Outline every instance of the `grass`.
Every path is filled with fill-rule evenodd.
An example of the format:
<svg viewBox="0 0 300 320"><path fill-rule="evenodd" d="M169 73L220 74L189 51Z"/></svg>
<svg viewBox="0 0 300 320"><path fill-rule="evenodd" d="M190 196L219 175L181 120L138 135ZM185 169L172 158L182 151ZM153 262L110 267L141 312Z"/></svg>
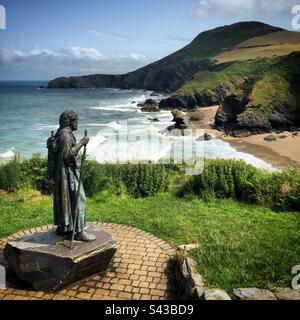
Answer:
<svg viewBox="0 0 300 320"><path fill-rule="evenodd" d="M244 108L251 107L252 111L260 115L264 114L268 116L278 110L282 113L293 113L298 119L300 95L299 93L300 65L300 51L281 57L268 57L243 61L238 61L217 72L205 71L200 71L188 82L172 95L177 97L184 96L194 96L200 93L204 94L208 96L215 95L219 95L227 96L232 94L243 97L249 97L250 101Z"/></svg>
<svg viewBox="0 0 300 320"><path fill-rule="evenodd" d="M300 42L300 36L299 32L293 31L295 32L284 30L282 31L269 33L262 36L256 37L254 37L243 42L238 45L237 47L242 47L261 46L269 45L292 44L299 44Z"/></svg>
<svg viewBox="0 0 300 320"><path fill-rule="evenodd" d="M233 48L239 44L244 42L255 37L263 36L269 33L276 33L282 30L281 29L257 22L247 22L243 23L239 23L228 26L216 28L212 30L207 31L200 34L187 46L178 52L184 55L186 61L187 60L208 58L212 58L221 53L229 49Z"/></svg>
<svg viewBox="0 0 300 320"><path fill-rule="evenodd" d="M258 58L277 56L283 56L295 51L300 51L300 44L277 44L279 45L261 46L250 48L234 48L231 50L222 52L214 57L219 63L234 61L240 61Z"/></svg>
<svg viewBox="0 0 300 320"><path fill-rule="evenodd" d="M88 198L88 221L93 220L131 225L152 233L175 245L191 243L200 243L200 248L192 253L199 265L199 271L205 278L211 286L222 288L229 291L237 287L252 287L271 288L281 286L290 286L291 277L291 268L299 263L300 249L300 216L296 213L276 213L264 207L238 203L232 200L212 200L207 202L192 196L181 199L177 198L170 193L159 194L158 196L142 199L136 199L125 196L118 197L113 195L108 191L103 191L92 198ZM0 194L0 238L20 230L52 223L52 197L42 197L39 193L24 189L14 194Z"/></svg>
<svg viewBox="0 0 300 320"><path fill-rule="evenodd" d="M271 73L266 75L263 79L259 81L254 85L252 93L253 101L254 104L259 105L264 108L268 108L272 104L276 103L278 105L283 105L287 102L287 105L295 107L296 105L296 97L292 94L290 90L290 86L289 82L278 74Z"/></svg>
<svg viewBox="0 0 300 320"><path fill-rule="evenodd" d="M256 75L257 73L267 69L274 63L279 60L275 58L262 58L264 59L251 60L239 62L236 62L222 70L217 72L201 71L194 76L193 79L186 84L173 94L176 96L193 95L202 92L208 92L215 89L220 86L225 86L229 93L235 89L240 87L244 83L246 79L251 77L252 75Z"/></svg>

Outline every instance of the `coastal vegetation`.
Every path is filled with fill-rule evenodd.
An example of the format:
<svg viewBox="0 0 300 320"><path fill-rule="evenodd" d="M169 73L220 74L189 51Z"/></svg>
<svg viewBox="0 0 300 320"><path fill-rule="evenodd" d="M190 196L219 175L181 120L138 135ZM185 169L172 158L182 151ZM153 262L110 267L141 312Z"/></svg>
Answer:
<svg viewBox="0 0 300 320"><path fill-rule="evenodd" d="M199 271L212 286L219 287L229 291L237 287L254 287L269 288L289 286L291 279L291 268L299 263L298 258L300 254L299 237L300 223L299 216L300 172L294 169L284 172L268 172L257 169L240 161L226 160L207 160L203 174L196 176L185 176L184 165L145 164L135 165L131 164L113 165L87 161L85 168L84 186L88 197L88 220L119 223L134 226L157 235L175 245L191 243L199 243L200 247L191 253L198 262ZM0 238L20 230L53 223L51 187L47 173L47 164L45 159L36 155L31 158L22 160L16 159L0 166L0 207Z"/></svg>

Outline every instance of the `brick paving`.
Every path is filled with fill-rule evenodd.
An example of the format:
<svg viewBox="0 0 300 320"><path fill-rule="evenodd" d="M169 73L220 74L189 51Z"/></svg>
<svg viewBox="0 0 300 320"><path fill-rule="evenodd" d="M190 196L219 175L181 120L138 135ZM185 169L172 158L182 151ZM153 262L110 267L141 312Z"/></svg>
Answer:
<svg viewBox="0 0 300 320"><path fill-rule="evenodd" d="M3 255L3 250L5 246L6 242L37 232L42 232L53 228L52 225L45 226L19 232L6 238L0 239L0 264L7 268L7 279L6 289L0 289L0 300L101 300L172 300L177 298L172 261L175 255L176 251L170 244L151 234L136 228L128 226L110 223L93 222L94 224L104 229L112 234L117 243L118 249L105 274L97 274L73 284L54 293L39 292L30 290L25 284L20 282L8 267Z"/></svg>

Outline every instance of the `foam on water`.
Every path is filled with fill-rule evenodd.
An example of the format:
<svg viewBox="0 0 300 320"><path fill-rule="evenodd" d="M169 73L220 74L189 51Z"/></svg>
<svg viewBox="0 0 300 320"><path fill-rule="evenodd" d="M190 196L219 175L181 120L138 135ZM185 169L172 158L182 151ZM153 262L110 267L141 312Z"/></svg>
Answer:
<svg viewBox="0 0 300 320"><path fill-rule="evenodd" d="M8 151L3 153L0 153L0 158L5 159L13 158L15 154L15 152L11 150Z"/></svg>
<svg viewBox="0 0 300 320"><path fill-rule="evenodd" d="M182 146L185 145L184 150L191 152L196 149L202 152L202 157L211 158L218 158L242 160L259 168L270 170L276 170L272 165L250 154L237 151L226 142L216 139L209 141L197 141L195 136L181 136L179 131L170 133L166 128L174 123L171 122L172 117L169 111L153 115L153 118L158 118L164 120L163 122L154 122L146 121L145 118L139 118L143 121L138 122L138 118L133 118L126 122L112 122L104 125L106 128L99 131L97 135L93 137L89 146L89 156L101 163L111 162L115 163L120 162L142 162L149 161L156 162L163 159L165 160L169 157L181 157ZM182 155L183 159L186 158Z"/></svg>
<svg viewBox="0 0 300 320"><path fill-rule="evenodd" d="M148 98L149 97L143 94L144 95L139 96L135 96L129 99L119 99L112 101L103 101L99 102L99 106L95 106L89 107L90 109L95 110L109 111L118 112L138 112L141 110L137 107L138 103L142 102Z"/></svg>

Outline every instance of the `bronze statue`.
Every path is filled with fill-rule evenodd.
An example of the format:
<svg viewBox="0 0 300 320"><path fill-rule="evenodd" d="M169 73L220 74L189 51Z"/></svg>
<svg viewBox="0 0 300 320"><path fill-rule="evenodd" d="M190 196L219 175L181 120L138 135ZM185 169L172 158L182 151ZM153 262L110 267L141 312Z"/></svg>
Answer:
<svg viewBox="0 0 300 320"><path fill-rule="evenodd" d="M78 129L78 115L73 111L66 110L60 117L59 122L59 128L54 136L48 139L47 143L48 151L48 167L49 173L54 183L54 225L57 226L56 233L61 236L71 235L74 229L75 240L79 241L88 242L96 240L95 236L84 231L86 224L86 199L84 189L80 180L80 162L78 154L82 147L86 146L90 142L88 137L82 138L79 143L76 143L76 139L73 132Z"/></svg>

